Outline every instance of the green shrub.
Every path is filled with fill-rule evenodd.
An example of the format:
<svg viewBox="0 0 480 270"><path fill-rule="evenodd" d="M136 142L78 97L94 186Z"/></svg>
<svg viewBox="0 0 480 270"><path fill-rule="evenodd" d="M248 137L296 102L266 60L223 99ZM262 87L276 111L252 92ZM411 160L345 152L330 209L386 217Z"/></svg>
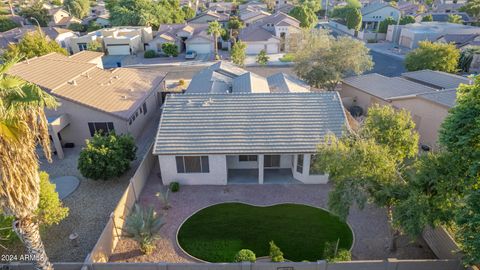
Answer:
<svg viewBox="0 0 480 270"><path fill-rule="evenodd" d="M13 231L12 226L14 219L12 216L6 216L2 214L0 214L0 245L1 243L5 244L9 244L19 239L15 232Z"/></svg>
<svg viewBox="0 0 480 270"><path fill-rule="evenodd" d="M157 56L155 51L153 50L148 50L144 52L144 58L155 58Z"/></svg>
<svg viewBox="0 0 480 270"><path fill-rule="evenodd" d="M89 42L87 45L87 49L88 51L103 52L103 46L101 42L97 40L96 40Z"/></svg>
<svg viewBox="0 0 480 270"><path fill-rule="evenodd" d="M95 31L100 29L103 27L95 21L93 20L91 20L88 24L86 28L86 31L89 32Z"/></svg>
<svg viewBox="0 0 480 270"><path fill-rule="evenodd" d="M125 230L127 237L133 238L140 245L140 249L143 253L147 255L152 253L155 247L155 241L159 239L159 235L161 227L165 224L163 221L163 216L159 215L154 211L153 207L143 207L137 204L135 204L134 208L126 220L125 226Z"/></svg>
<svg viewBox="0 0 480 270"><path fill-rule="evenodd" d="M174 56L174 57L178 56L178 46L175 44L169 43L166 43L162 44L162 49L163 53L167 55L168 56Z"/></svg>
<svg viewBox="0 0 480 270"><path fill-rule="evenodd" d="M272 262L284 262L285 260L283 256L283 253L277 245L275 245L274 241L270 241L269 246L270 244L270 250L269 254Z"/></svg>
<svg viewBox="0 0 480 270"><path fill-rule="evenodd" d="M0 16L0 32L4 32L12 29L18 27L18 24L13 21L9 18L5 16Z"/></svg>
<svg viewBox="0 0 480 270"><path fill-rule="evenodd" d="M288 53L286 54L278 60L280 60L282 62L293 62L294 60L294 54Z"/></svg>
<svg viewBox="0 0 480 270"><path fill-rule="evenodd" d="M255 262L256 260L256 256L254 252L248 249L242 249L236 254L234 258L234 262Z"/></svg>
<svg viewBox="0 0 480 270"><path fill-rule="evenodd" d="M173 192L178 192L180 188L180 186L178 182L171 182L170 185L170 190Z"/></svg>
<svg viewBox="0 0 480 270"><path fill-rule="evenodd" d="M343 249L339 249L336 255L336 256L328 258L327 259L328 262L338 262L347 261L351 261L352 258L351 253L349 250Z"/></svg>
<svg viewBox="0 0 480 270"><path fill-rule="evenodd" d="M135 159L136 148L133 137L130 135L118 135L111 133L103 135L100 133L96 133L92 139L86 141L86 146L81 150L78 165L79 170L83 176L95 180L101 179L106 180L120 176L130 168L130 162Z"/></svg>
<svg viewBox="0 0 480 270"><path fill-rule="evenodd" d="M261 65L265 65L267 64L269 60L269 56L267 55L265 50L261 50L257 56L256 58L256 62Z"/></svg>
<svg viewBox="0 0 480 270"><path fill-rule="evenodd" d="M73 31L76 32L85 32L86 30L86 29L85 25L84 25L80 23L71 23L68 27L68 29Z"/></svg>

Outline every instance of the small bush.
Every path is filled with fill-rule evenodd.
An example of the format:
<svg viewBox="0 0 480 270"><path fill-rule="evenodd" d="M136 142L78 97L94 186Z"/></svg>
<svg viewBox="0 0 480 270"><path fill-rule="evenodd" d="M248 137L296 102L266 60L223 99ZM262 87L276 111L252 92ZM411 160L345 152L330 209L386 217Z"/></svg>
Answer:
<svg viewBox="0 0 480 270"><path fill-rule="evenodd" d="M261 50L259 54L258 54L256 58L256 62L261 65L265 65L267 64L269 60L269 56L267 55L265 50Z"/></svg>
<svg viewBox="0 0 480 270"><path fill-rule="evenodd" d="M236 254L234 258L234 262L255 262L256 260L256 256L254 252L248 249L242 249Z"/></svg>
<svg viewBox="0 0 480 270"><path fill-rule="evenodd" d="M178 46L174 44L170 43L165 43L163 44L162 45L162 50L165 55L170 56L174 56L174 57L178 56Z"/></svg>
<svg viewBox="0 0 480 270"><path fill-rule="evenodd" d="M337 255L333 257L327 258L327 261L330 262L338 262L347 261L351 261L352 257L351 256L351 252L348 250L344 249L340 249L337 253Z"/></svg>
<svg viewBox="0 0 480 270"><path fill-rule="evenodd" d="M111 133L103 135L100 133L96 133L92 139L86 141L87 145L81 150L79 159L78 168L83 176L95 180L100 179L105 180L120 176L130 168L130 162L135 159L136 148L133 137L130 135L118 135Z"/></svg>
<svg viewBox="0 0 480 270"><path fill-rule="evenodd" d="M274 242L275 241L270 241L269 246L270 244L270 250L269 254L272 262L284 262L285 260L283 256L283 252L280 249Z"/></svg>
<svg viewBox="0 0 480 270"><path fill-rule="evenodd" d="M37 212L37 216L39 224L46 226L57 224L68 216L69 212L69 208L63 206L58 194L55 189L56 185L50 182L49 175L45 172L40 172L40 198L38 207Z"/></svg>
<svg viewBox="0 0 480 270"><path fill-rule="evenodd" d="M86 30L86 26L80 23L71 23L68 27L68 29L73 31L76 32L85 32Z"/></svg>
<svg viewBox="0 0 480 270"><path fill-rule="evenodd" d="M9 17L5 16L0 16L0 32L4 32L12 29L18 27L18 24L11 20Z"/></svg>
<svg viewBox="0 0 480 270"><path fill-rule="evenodd" d="M144 52L144 58L155 58L156 56L156 52L153 50L148 50Z"/></svg>
<svg viewBox="0 0 480 270"><path fill-rule="evenodd" d="M128 237L132 238L139 243L140 249L143 253L148 255L152 253L155 247L155 241L159 238L159 234L161 227L165 224L163 221L163 216L159 215L154 211L153 207L143 207L135 203L133 210L127 218L125 225L125 230Z"/></svg>
<svg viewBox="0 0 480 270"><path fill-rule="evenodd" d="M12 226L14 219L12 216L6 216L2 214L0 214L0 241L5 244L9 244L19 239L15 232L13 231Z"/></svg>
<svg viewBox="0 0 480 270"><path fill-rule="evenodd" d="M294 55L289 53L286 54L278 60L280 60L282 62L293 62L294 60Z"/></svg>
<svg viewBox="0 0 480 270"><path fill-rule="evenodd" d="M170 185L170 190L173 192L178 192L180 188L180 186L178 182L171 182Z"/></svg>
<svg viewBox="0 0 480 270"><path fill-rule="evenodd" d="M185 80L181 79L180 79L178 83L179 86L184 86L185 84Z"/></svg>

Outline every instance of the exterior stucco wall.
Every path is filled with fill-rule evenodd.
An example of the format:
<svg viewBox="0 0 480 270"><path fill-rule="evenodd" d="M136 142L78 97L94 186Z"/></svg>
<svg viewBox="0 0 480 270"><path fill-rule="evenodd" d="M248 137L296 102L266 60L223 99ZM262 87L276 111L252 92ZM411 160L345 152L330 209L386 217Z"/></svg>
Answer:
<svg viewBox="0 0 480 270"><path fill-rule="evenodd" d="M292 173L294 178L306 184L325 184L329 182L328 174L317 175L315 174L310 174L310 172L311 154L303 154L304 158L303 163L303 168L302 173L297 172L297 163L298 155L294 155L293 160L293 164Z"/></svg>
<svg viewBox="0 0 480 270"><path fill-rule="evenodd" d="M389 6L385 7L370 13L363 15L362 13L362 21L365 22L380 22L384 20L388 17L392 17L395 21L397 21L400 15L400 11L397 9L393 7L387 7Z"/></svg>
<svg viewBox="0 0 480 270"><path fill-rule="evenodd" d="M167 185L175 181L185 185L227 185L227 160L225 155L209 155L209 173L177 173L176 161L175 156L171 155L158 155L162 179L164 185Z"/></svg>
<svg viewBox="0 0 480 270"><path fill-rule="evenodd" d="M423 99L419 98L413 98L409 99L393 100L391 104L397 108L402 108L407 110L411 112L412 119L416 122L417 130L420 135L420 143L430 146L434 149L438 149L438 132L443 121L448 113L448 109L444 107Z"/></svg>
<svg viewBox="0 0 480 270"><path fill-rule="evenodd" d="M227 168L230 169L257 169L259 166L258 162L258 158L257 156L257 161L244 161L240 162L239 160L239 156L237 155L230 155L232 156L227 156Z"/></svg>
<svg viewBox="0 0 480 270"><path fill-rule="evenodd" d="M364 92L352 86L343 83L340 91L339 92L345 107L348 109L352 106L357 106L361 107L365 114L367 110L372 104L376 103L380 105L386 105L390 104L386 101L374 96Z"/></svg>
<svg viewBox="0 0 480 270"><path fill-rule="evenodd" d="M155 116L160 114L160 110L161 102L160 98L161 96L160 90L151 92L145 101L147 105L147 114L140 113L130 126L127 120L127 131L135 138L139 137L147 125L156 125L159 123L151 121Z"/></svg>

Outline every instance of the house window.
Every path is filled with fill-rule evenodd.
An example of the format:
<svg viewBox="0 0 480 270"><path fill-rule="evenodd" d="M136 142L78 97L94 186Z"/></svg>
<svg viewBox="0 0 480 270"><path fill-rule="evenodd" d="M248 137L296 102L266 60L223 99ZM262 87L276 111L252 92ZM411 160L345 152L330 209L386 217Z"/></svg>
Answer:
<svg viewBox="0 0 480 270"><path fill-rule="evenodd" d="M177 173L208 173L209 171L209 161L208 156L176 156Z"/></svg>
<svg viewBox="0 0 480 270"><path fill-rule="evenodd" d="M257 161L257 155L239 155L239 161L242 162Z"/></svg>
<svg viewBox="0 0 480 270"><path fill-rule="evenodd" d="M280 167L280 155L265 155L264 158L264 167L268 168L275 167Z"/></svg>
<svg viewBox="0 0 480 270"><path fill-rule="evenodd" d="M320 168L317 167L319 166L315 166L315 164L317 161L317 155L311 155L310 165L309 172L310 175L322 175L326 173Z"/></svg>
<svg viewBox="0 0 480 270"><path fill-rule="evenodd" d="M142 106L143 110L143 111L144 116L147 112L147 106L146 101L145 104L144 102Z"/></svg>
<svg viewBox="0 0 480 270"><path fill-rule="evenodd" d="M304 156L303 154L301 155L297 155L297 169L296 169L298 173L303 173Z"/></svg>
<svg viewBox="0 0 480 270"><path fill-rule="evenodd" d="M88 124L91 136L93 137L96 132L98 132L104 134L113 133L114 131L114 127L113 122L89 122Z"/></svg>
<svg viewBox="0 0 480 270"><path fill-rule="evenodd" d="M87 44L85 43L78 43L77 46L78 44L79 51L82 51L87 50Z"/></svg>

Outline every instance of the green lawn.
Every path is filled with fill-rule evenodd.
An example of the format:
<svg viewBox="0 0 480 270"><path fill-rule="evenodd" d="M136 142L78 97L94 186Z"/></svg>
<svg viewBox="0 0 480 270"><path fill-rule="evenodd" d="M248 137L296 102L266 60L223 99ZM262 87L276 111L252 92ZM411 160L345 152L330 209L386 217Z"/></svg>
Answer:
<svg viewBox="0 0 480 270"><path fill-rule="evenodd" d="M257 207L239 203L225 203L205 208L188 219L179 230L178 238L180 246L191 255L203 260L211 262L233 262L234 255L241 249L251 249L258 257L268 256L269 248L269 241L273 240L284 253L285 258L294 261L300 261L304 260L315 261L323 258L324 242L335 242L340 239L339 247L347 249L351 248L353 235L347 224L328 212L320 209L308 206L295 204L283 204L267 207Z"/></svg>

